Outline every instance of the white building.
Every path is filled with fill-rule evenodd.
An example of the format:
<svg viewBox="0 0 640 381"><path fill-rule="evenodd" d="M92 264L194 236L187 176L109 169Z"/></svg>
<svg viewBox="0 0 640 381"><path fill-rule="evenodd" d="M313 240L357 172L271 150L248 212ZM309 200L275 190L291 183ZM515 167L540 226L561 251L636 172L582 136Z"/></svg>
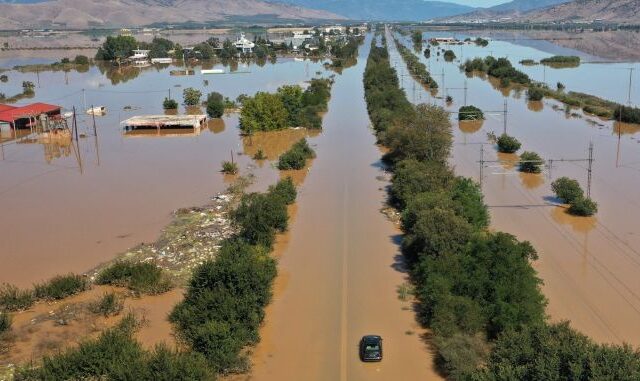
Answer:
<svg viewBox="0 0 640 381"><path fill-rule="evenodd" d="M133 50L133 55L128 58L135 64L144 63L148 62L148 56L150 51L146 50L136 49L137 50Z"/></svg>
<svg viewBox="0 0 640 381"><path fill-rule="evenodd" d="M243 53L252 53L255 46L255 44L251 41L247 39L246 38L244 33L241 33L240 37L236 40L235 44L234 44L237 49Z"/></svg>

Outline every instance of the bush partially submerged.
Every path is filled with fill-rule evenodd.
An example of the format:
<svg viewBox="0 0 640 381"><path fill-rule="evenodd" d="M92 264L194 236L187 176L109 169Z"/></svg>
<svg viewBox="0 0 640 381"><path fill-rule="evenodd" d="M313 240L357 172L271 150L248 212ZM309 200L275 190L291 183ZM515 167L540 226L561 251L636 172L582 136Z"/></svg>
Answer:
<svg viewBox="0 0 640 381"><path fill-rule="evenodd" d="M591 216L597 213L598 208L597 203L589 198L581 197L576 199L571 202L568 212L573 215L582 216Z"/></svg>
<svg viewBox="0 0 640 381"><path fill-rule="evenodd" d="M497 139L498 151L504 153L514 153L520 149L521 143L515 138L506 134L503 134Z"/></svg>
<svg viewBox="0 0 640 381"><path fill-rule="evenodd" d="M533 86L528 88L527 93L527 99L530 101L540 101L542 100L544 96L544 92L541 88L536 86Z"/></svg>
<svg viewBox="0 0 640 381"><path fill-rule="evenodd" d="M278 169L283 170L299 170L305 167L306 163L306 160L315 157L315 153L312 148L308 145L307 140L303 138L292 146L292 148L280 156L278 164Z"/></svg>
<svg viewBox="0 0 640 381"><path fill-rule="evenodd" d="M50 300L59 300L86 290L90 286L85 276L70 274L69 275L57 276L47 282L42 284L38 284L34 286L34 294L36 298Z"/></svg>
<svg viewBox="0 0 640 381"><path fill-rule="evenodd" d="M124 306L124 302L123 298L114 292L104 293L104 295L89 305L89 309L94 313L102 315L106 317L118 315L122 310Z"/></svg>
<svg viewBox="0 0 640 381"><path fill-rule="evenodd" d="M542 170L542 165L544 164L544 160L535 152L526 151L520 156L519 169L521 172L532 173L540 173Z"/></svg>
<svg viewBox="0 0 640 381"><path fill-rule="evenodd" d="M129 288L131 290L137 293L154 295L163 293L173 288L173 284L169 278L160 267L151 263L142 263L127 261L118 261L100 272L95 280L96 284L106 285L106 284Z"/></svg>
<svg viewBox="0 0 640 381"><path fill-rule="evenodd" d="M467 106L463 106L459 108L458 118L460 121L471 120L484 120L484 115L482 110L472 105Z"/></svg>
<svg viewBox="0 0 640 381"><path fill-rule="evenodd" d="M557 197L565 202L565 203L570 204L575 201L584 197L584 193L577 180L571 179L567 177L562 177L552 182L551 187Z"/></svg>
<svg viewBox="0 0 640 381"><path fill-rule="evenodd" d="M174 100L169 98L165 98L163 102L163 109L168 110L174 110L178 108L178 104L177 101Z"/></svg>
<svg viewBox="0 0 640 381"><path fill-rule="evenodd" d="M10 316L8 312L0 311L0 340L2 340L2 334L6 333L7 332L11 329L12 321Z"/></svg>
<svg viewBox="0 0 640 381"><path fill-rule="evenodd" d="M223 161L222 166L222 170L220 171L226 174L230 174L233 175L238 173L239 169L237 163L228 161Z"/></svg>

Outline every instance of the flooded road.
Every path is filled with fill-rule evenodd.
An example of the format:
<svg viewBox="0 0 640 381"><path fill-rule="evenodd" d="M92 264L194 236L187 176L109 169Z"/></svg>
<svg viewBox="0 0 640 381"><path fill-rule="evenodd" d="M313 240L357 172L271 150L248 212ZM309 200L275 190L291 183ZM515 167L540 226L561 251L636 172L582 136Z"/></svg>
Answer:
<svg viewBox="0 0 640 381"><path fill-rule="evenodd" d="M159 133L152 131L123 133L119 122L134 115L162 114L162 99L170 94L181 104L183 89L189 87L200 89L204 95L215 90L232 99L243 93L251 95L258 91L274 91L283 84L301 84L317 75L329 76L320 62L297 62L292 59L281 59L275 64L240 64L236 69L240 74L201 76L198 65L193 76L171 76L169 72L180 68L172 65L141 68L110 68L92 66L84 72L42 71L38 73L23 73L12 70L4 72L10 80L0 85L7 96L22 92L22 81L30 81L36 84L35 97L19 103L42 101L59 105L68 110L75 106L79 111L79 133L86 136L77 142L44 142L35 138L23 139L25 131L14 132L3 128L0 134L0 253L0 283L11 283L21 287L27 287L58 274L86 271L126 250L143 242L152 242L171 218L171 212L179 208L205 204L210 196L225 189L229 180L220 173L221 163L233 154L241 169L241 174L254 173L256 177L254 188L259 189L277 181L279 174L270 164L278 157L272 156L260 166L255 166L250 156L240 155L247 147L239 135L237 114L210 121L207 127L196 131L177 130ZM81 111L85 105L106 105L107 115L97 118L97 138L93 132L92 120ZM270 153L270 145L278 145L274 155L289 143L288 139L275 138L264 142L264 150Z"/></svg>
<svg viewBox="0 0 640 381"><path fill-rule="evenodd" d="M386 195L384 188L388 183L376 178L383 174L380 163L381 152L376 147L366 111L362 79L370 42L369 38L360 49L358 64L336 78L322 134L309 140L318 154L299 192L296 214L287 235L281 237L275 253L279 258L279 275L276 281L273 302L267 309L265 325L261 331L262 340L254 352L252 373L238 379L263 380L420 380L439 379L433 369L433 359L421 337L425 332L417 326L410 302L400 302L396 289L406 281L398 245L400 232L378 211L383 207ZM379 363L362 363L358 356L358 342L365 334L380 334L384 340L384 360Z"/></svg>
<svg viewBox="0 0 640 381"><path fill-rule="evenodd" d="M520 240L530 240L541 258L533 264L544 282L543 291L549 301L547 312L553 321L570 320L574 328L600 342L640 344L640 276L640 228L636 220L640 213L640 142L639 126L621 125L589 116L576 109L565 111L564 105L549 99L535 104L526 101L524 93L513 90L502 91L486 80L461 73L455 64L432 58L430 64L433 73L445 72L448 93L455 99L446 109L454 113L464 103L463 86L468 83L467 102L489 111L483 123L470 124L457 122L457 115L452 114L455 142L451 162L457 174L480 180L481 145L484 145L483 192L491 213L491 228L515 234ZM577 179L583 187L587 187L587 152L590 141L595 145L591 196L599 205L599 212L594 218L580 218L569 216L554 197L550 185L553 180L564 175ZM508 107L507 132L522 142L522 149L539 153L545 159L554 159L553 165L539 175L519 174L512 161L517 158L497 154L496 147L488 142L487 133L501 134L505 126L502 111L505 99ZM413 80L407 74L402 81L411 101L443 104L441 99L435 99L417 85L415 93ZM403 74L407 70L397 54L392 48L392 59ZM510 51L494 51L494 55L505 56ZM613 88L603 85L603 93ZM564 163L560 159L578 160ZM435 76L440 85L443 78ZM570 73L574 69L562 69Z"/></svg>

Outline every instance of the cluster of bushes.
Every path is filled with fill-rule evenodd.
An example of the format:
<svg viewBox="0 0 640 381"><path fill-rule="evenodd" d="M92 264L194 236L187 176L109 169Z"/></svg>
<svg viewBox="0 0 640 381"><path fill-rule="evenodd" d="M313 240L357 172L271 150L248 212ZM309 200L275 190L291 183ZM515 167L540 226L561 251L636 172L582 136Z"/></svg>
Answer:
<svg viewBox="0 0 640 381"><path fill-rule="evenodd" d="M613 113L613 118L622 122L629 123L633 123L640 124L640 109L638 108L619 105L619 106L615 107Z"/></svg>
<svg viewBox="0 0 640 381"><path fill-rule="evenodd" d="M183 101L184 105L189 106L195 106L200 105L200 100L202 96L202 92L200 90L190 87L183 89Z"/></svg>
<svg viewBox="0 0 640 381"><path fill-rule="evenodd" d="M489 42L489 41L480 37L477 37L474 41L475 44L479 46L484 47L488 46Z"/></svg>
<svg viewBox="0 0 640 381"><path fill-rule="evenodd" d="M270 131L283 129L289 127L304 127L318 129L322 128L322 120L320 113L326 111L331 91L332 81L328 79L312 79L308 87L304 90L299 86L295 85L282 87L274 94L259 91L254 97L243 98L243 105L240 117L240 126L243 132L250 133L257 131Z"/></svg>
<svg viewBox="0 0 640 381"><path fill-rule="evenodd" d="M514 153L520 149L521 144L516 138L503 133L503 134L498 137L496 141L498 147L498 151L502 153Z"/></svg>
<svg viewBox="0 0 640 381"><path fill-rule="evenodd" d="M520 155L519 166L519 171L527 173L540 173L545 162L537 153L529 151L525 151Z"/></svg>
<svg viewBox="0 0 640 381"><path fill-rule="evenodd" d="M483 111L477 107L472 105L467 105L469 106L464 106L460 107L458 114L458 118L460 121L473 120L483 120L484 116Z"/></svg>
<svg viewBox="0 0 640 381"><path fill-rule="evenodd" d="M29 309L37 300L59 300L86 290L90 287L86 278L80 275L69 274L55 277L44 283L34 285L33 290L22 290L12 285L4 284L0 287L0 311L19 311Z"/></svg>
<svg viewBox="0 0 640 381"><path fill-rule="evenodd" d="M306 160L315 157L315 153L304 138L297 142L286 152L279 157L278 165L278 169L283 170L300 170L306 166Z"/></svg>
<svg viewBox="0 0 640 381"><path fill-rule="evenodd" d="M540 101L544 98L544 93L543 89L537 86L530 86L527 90L527 99L530 101Z"/></svg>
<svg viewBox="0 0 640 381"><path fill-rule="evenodd" d="M139 323L132 315L128 315L116 326L103 332L98 338L84 341L77 347L49 356L44 357L41 365L16 369L15 381L26 380L87 380L91 379L126 380L185 380L214 380L215 378L203 356L198 353L176 351L164 345L156 346L152 351L146 351L133 337Z"/></svg>
<svg viewBox="0 0 640 381"><path fill-rule="evenodd" d="M399 40L395 39L395 41L398 51L403 59L411 75L422 84L427 87L433 89L437 89L438 85L436 81L432 78L427 70L427 68L412 51L404 46Z"/></svg>
<svg viewBox="0 0 640 381"><path fill-rule="evenodd" d="M422 31L418 30L414 30L413 32L412 30L411 37L412 41L415 46L421 46L421 45L423 41L423 35Z"/></svg>
<svg viewBox="0 0 640 381"><path fill-rule="evenodd" d="M268 255L277 233L286 230L288 221L287 206L296 199L296 190L290 178L270 188L268 192L260 194L256 193L244 195L237 210L231 215L239 230L237 235L224 241L215 260L206 262L195 269L184 298L174 309L170 315L170 320L175 326L178 338L195 352L203 356L216 373L226 373L243 370L247 365L243 350L248 345L255 344L259 339L259 327L264 317L264 308L272 298L271 286L277 272L275 260Z"/></svg>
<svg viewBox="0 0 640 381"><path fill-rule="evenodd" d="M570 205L568 212L571 214L581 216L589 216L594 215L597 211L597 204L589 198L585 197L584 192L576 180L565 177L560 177L551 184L552 189L558 198Z"/></svg>
<svg viewBox="0 0 640 381"><path fill-rule="evenodd" d="M554 56L546 58L540 60L540 63L546 65L558 67L574 67L579 66L581 61L580 57L576 56Z"/></svg>
<svg viewBox="0 0 640 381"><path fill-rule="evenodd" d="M461 67L468 73L477 71L486 73L501 80L501 84L505 87L513 83L524 85L528 85L531 81L528 75L514 68L511 63L507 58L499 58L497 59L491 56L484 58L475 58L472 60L467 60Z"/></svg>
<svg viewBox="0 0 640 381"><path fill-rule="evenodd" d="M456 57L455 53L451 50L446 50L444 53L443 58L444 56L445 61L449 62L453 61Z"/></svg>
<svg viewBox="0 0 640 381"><path fill-rule="evenodd" d="M166 110L174 110L178 108L178 102L173 99L165 97L165 98L163 101L163 109Z"/></svg>
<svg viewBox="0 0 640 381"><path fill-rule="evenodd" d="M118 261L98 273L95 283L101 285L112 285L127 288L139 294L143 294L154 295L163 293L173 288L173 284L168 275L159 267L153 263L125 261Z"/></svg>
<svg viewBox="0 0 640 381"><path fill-rule="evenodd" d="M554 336L556 326L548 325L544 310L546 301L540 290L541 281L530 263L538 256L529 242L520 242L512 235L488 230L488 212L478 185L469 179L456 177L447 162L452 143L450 122L442 108L425 105L407 109L404 102L399 99L384 109L385 118L378 117L377 105L368 103L379 99L379 92L402 95L397 88L397 82L384 77L376 84L377 73L393 72L384 48L373 47L365 71L365 93L374 126L381 142L412 142L411 136L426 135L430 137L417 141L429 141L428 154L423 153L424 146L412 144L397 144L388 147L393 154L386 157L394 172L390 192L391 200L401 212L404 235L402 250L407 260L419 305L418 310L420 321L431 328L433 344L437 350L437 365L451 380L502 380L577 379L572 372L582 369L581 380L613 379L620 374L619 367L635 375L639 370L640 354L627 347L598 346L566 326L564 335ZM574 346L582 338L588 345ZM589 369L597 369L597 373L588 373Z"/></svg>

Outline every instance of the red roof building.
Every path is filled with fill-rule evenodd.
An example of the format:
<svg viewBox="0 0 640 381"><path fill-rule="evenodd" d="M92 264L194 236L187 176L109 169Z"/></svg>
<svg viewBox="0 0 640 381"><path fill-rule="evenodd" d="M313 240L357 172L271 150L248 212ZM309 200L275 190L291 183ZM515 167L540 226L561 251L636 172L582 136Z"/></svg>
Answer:
<svg viewBox="0 0 640 381"><path fill-rule="evenodd" d="M33 121L39 118L40 115L45 114L49 117L59 117L61 113L61 107L59 106L42 103L34 103L30 105L18 107L8 105L0 104L0 122L9 123L14 128L22 128L29 127Z"/></svg>

